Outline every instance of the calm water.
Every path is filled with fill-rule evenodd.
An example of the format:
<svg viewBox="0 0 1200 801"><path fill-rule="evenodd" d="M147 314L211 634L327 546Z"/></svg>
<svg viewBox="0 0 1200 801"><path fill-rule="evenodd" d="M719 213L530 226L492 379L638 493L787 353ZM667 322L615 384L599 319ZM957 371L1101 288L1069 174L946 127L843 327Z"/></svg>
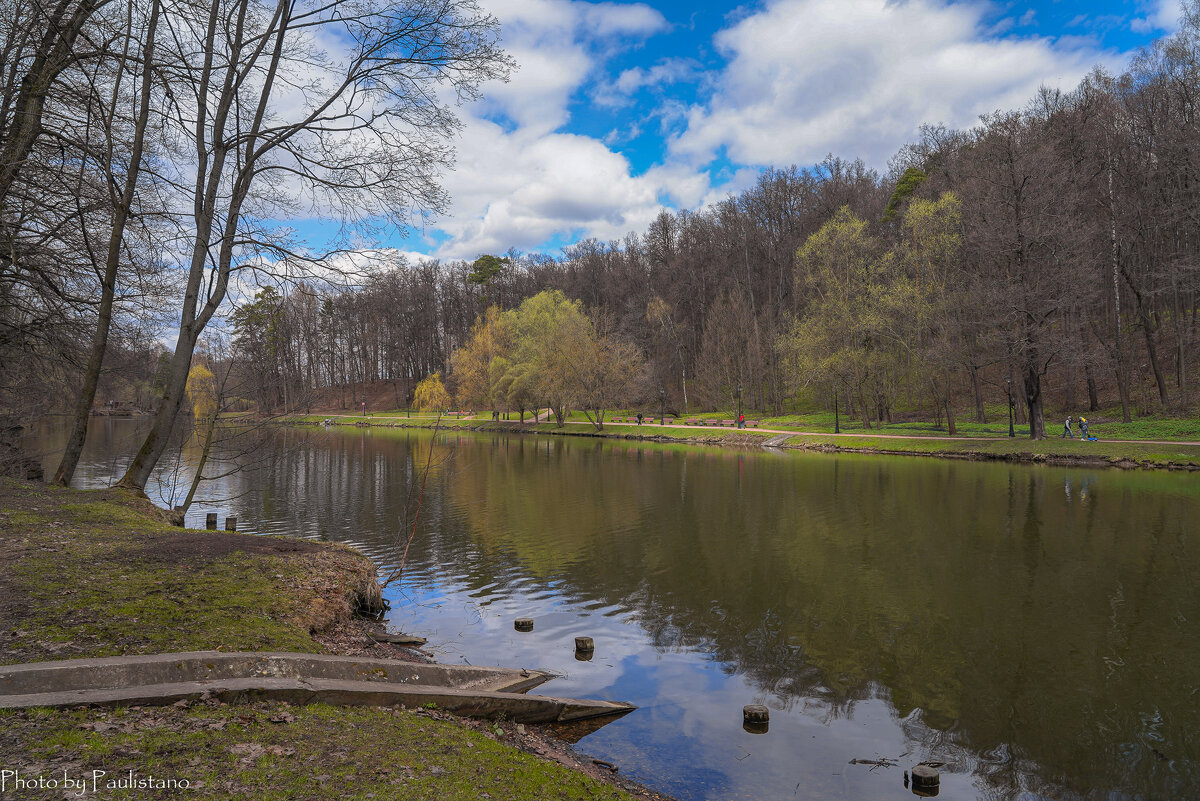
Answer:
<svg viewBox="0 0 1200 801"><path fill-rule="evenodd" d="M421 516L402 580L389 588L392 627L427 637L440 661L539 667L563 673L544 692L631 701L642 708L582 740L581 750L620 765L621 773L682 799L904 799L902 771L923 760L943 761L941 797L951 799L1179 799L1200 798L1200 478L1186 475L979 464L913 459L698 449L565 438L454 434L438 437ZM201 526L205 510L238 515L243 530L293 533L357 545L385 568L396 566L406 538L403 509L431 445L429 433L371 430L279 431L219 467L245 467L208 487L188 523ZM77 485L106 485L136 444L134 421L99 421ZM769 734L743 732L741 707L763 702L772 708ZM186 474L191 454L186 447L150 492L166 506L172 477ZM597 649L590 663L574 659L573 636L592 635ZM518 615L536 619L532 634L512 630ZM885 758L899 761L894 768L849 763ZM49 430L39 441L49 452L61 433Z"/></svg>

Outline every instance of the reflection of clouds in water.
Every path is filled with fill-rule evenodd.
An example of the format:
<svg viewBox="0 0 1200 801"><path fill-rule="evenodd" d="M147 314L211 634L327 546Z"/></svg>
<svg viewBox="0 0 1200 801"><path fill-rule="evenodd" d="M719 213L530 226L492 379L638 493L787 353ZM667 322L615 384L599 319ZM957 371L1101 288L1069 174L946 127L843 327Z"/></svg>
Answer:
<svg viewBox="0 0 1200 801"><path fill-rule="evenodd" d="M1068 797L1050 777L1066 776L1094 795L1120 785L1164 790L1146 797L1179 797L1166 790L1195 785L1196 762L1182 758L1197 715L1185 702L1197 682L1195 642L1177 634L1200 610L1186 567L1200 560L1184 530L1197 505L1193 479L1178 476L904 460L745 453L458 435L459 460L435 479L401 587L389 588L394 628L425 637L443 662L541 667L562 673L544 693L630 700L644 708L590 735L582 747L685 799L730 797L895 798L899 772L846 765L850 759L953 757L942 781L946 797L1013 799L1025 792ZM260 469L230 479L232 490L253 492L235 507L249 530L291 532L355 543L383 565L393 562L397 495L424 456L423 435L376 430L281 433L278 445L257 455ZM757 737L741 731L741 706L758 700L774 709L769 734ZM1127 587L1129 613L1109 621L1108 594L1113 586ZM1145 737L1144 709L1162 710L1161 742ZM574 660L575 635L596 639L592 662ZM536 619L533 633L514 632L511 622L522 615ZM1101 656L1124 657L1121 672L1106 674ZM94 458L97 472L120 454L116 445ZM726 492L740 461L740 493ZM1150 752L1148 744L1172 757L1169 766Z"/></svg>

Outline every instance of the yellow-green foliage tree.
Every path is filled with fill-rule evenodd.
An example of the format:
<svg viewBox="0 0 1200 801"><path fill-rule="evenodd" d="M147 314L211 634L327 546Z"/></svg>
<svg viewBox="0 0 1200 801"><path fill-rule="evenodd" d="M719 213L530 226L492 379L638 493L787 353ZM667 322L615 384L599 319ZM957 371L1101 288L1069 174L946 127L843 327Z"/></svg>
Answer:
<svg viewBox="0 0 1200 801"><path fill-rule="evenodd" d="M455 350L451 357L451 370L457 386L456 394L459 404L464 407L496 408L508 405L508 400L493 374L493 364L508 355L511 349L509 339L498 307L492 305L473 325L470 339L461 347Z"/></svg>
<svg viewBox="0 0 1200 801"><path fill-rule="evenodd" d="M895 305L890 295L894 256L868 229L867 223L844 206L802 246L797 255L797 281L804 284L812 300L804 315L795 321L779 343L794 382L798 387L814 384L838 384L851 394L861 414L864 427L869 427L872 408L886 408L897 383L897 374L905 369L903 355L888 336L889 316Z"/></svg>
<svg viewBox="0 0 1200 801"><path fill-rule="evenodd" d="M414 403L419 410L445 409L451 405L452 399L442 382L440 372L434 372L418 383L414 393Z"/></svg>
<svg viewBox="0 0 1200 801"><path fill-rule="evenodd" d="M197 424L208 421L215 416L218 403L216 381L212 372L202 364L193 365L189 372L186 385L186 391L191 402L194 419Z"/></svg>
<svg viewBox="0 0 1200 801"><path fill-rule="evenodd" d="M573 388L563 374L560 352L561 339L577 319L585 319L580 302L568 300L560 290L547 290L525 300L519 307L504 314L504 325L511 337L512 351L504 370L496 379L511 391L527 393L543 401L551 408L560 427L564 424L566 409L574 403Z"/></svg>
<svg viewBox="0 0 1200 801"><path fill-rule="evenodd" d="M905 266L893 283L891 295L893 306L887 318L899 324L893 337L912 351L915 358L915 370L946 417L948 433L956 433L951 392L955 382L952 375L963 365L969 369L976 387L978 415L982 417L982 399L978 389L977 349L968 323L976 304L962 270L962 211L960 199L953 193L944 193L936 200L913 198L903 219L904 240L898 245L898 261Z"/></svg>
<svg viewBox="0 0 1200 801"><path fill-rule="evenodd" d="M454 353L451 360L461 402L486 402L522 410L544 402L550 406L560 427L564 424L567 407L580 407L597 429L602 428L605 409L631 397L642 368L642 357L636 349L606 334L584 312L581 304L556 291L544 291L524 301L519 307L502 314L494 306L474 324L471 339Z"/></svg>

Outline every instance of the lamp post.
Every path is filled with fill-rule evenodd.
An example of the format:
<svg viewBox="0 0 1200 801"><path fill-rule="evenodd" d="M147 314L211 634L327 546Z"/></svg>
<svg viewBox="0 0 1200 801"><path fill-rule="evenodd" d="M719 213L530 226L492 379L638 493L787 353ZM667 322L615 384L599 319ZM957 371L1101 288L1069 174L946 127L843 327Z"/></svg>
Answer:
<svg viewBox="0 0 1200 801"><path fill-rule="evenodd" d="M660 385L659 391L660 405L660 415L659 420L661 425L663 422L665 406L665 389Z"/></svg>
<svg viewBox="0 0 1200 801"><path fill-rule="evenodd" d="M1009 421L1009 432L1008 436L1011 438L1015 438L1014 421L1014 402L1011 389L1011 379L1006 379L1006 390L1008 403Z"/></svg>
<svg viewBox="0 0 1200 801"><path fill-rule="evenodd" d="M834 400L835 422L835 434L839 434L840 430L839 409L837 388L835 383L834 392Z"/></svg>
<svg viewBox="0 0 1200 801"><path fill-rule="evenodd" d="M736 389L737 398L738 404L738 413L737 420L740 421L742 416L742 386L743 385L739 384Z"/></svg>

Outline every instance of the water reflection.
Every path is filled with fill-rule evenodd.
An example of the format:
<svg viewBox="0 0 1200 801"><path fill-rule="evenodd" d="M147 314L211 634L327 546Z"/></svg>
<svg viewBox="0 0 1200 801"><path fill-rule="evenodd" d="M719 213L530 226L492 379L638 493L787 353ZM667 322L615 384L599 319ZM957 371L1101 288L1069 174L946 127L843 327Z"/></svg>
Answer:
<svg viewBox="0 0 1200 801"><path fill-rule="evenodd" d="M585 748L655 786L684 798L903 798L900 770L847 764L854 758L943 761L943 798L1181 798L1200 788L1200 643L1192 623L1200 614L1194 570L1200 555L1194 535L1200 496L1195 479L1175 474L1106 472L911 460L724 451L563 439L451 434L439 439L403 583L391 589L399 627L429 636L443 659L548 667L566 674L553 691L635 701L644 708L589 737ZM386 565L395 564L406 537L405 508L430 446L428 434L377 430L281 432L245 472L232 474L208 496L241 496L226 507L254 528L352 542ZM742 732L741 707L758 701L773 708L769 735ZM92 477L115 464L116 434L106 455L90 452ZM574 659L573 636L595 637L594 659ZM517 615L537 618L532 634L513 632Z"/></svg>

